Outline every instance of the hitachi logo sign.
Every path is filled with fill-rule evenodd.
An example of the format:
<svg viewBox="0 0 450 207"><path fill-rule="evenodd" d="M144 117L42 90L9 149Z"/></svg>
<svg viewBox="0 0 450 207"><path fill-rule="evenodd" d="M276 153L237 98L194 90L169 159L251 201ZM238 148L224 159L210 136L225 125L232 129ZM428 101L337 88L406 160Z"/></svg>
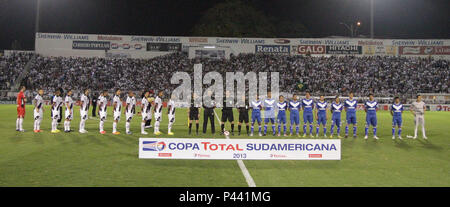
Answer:
<svg viewBox="0 0 450 207"><path fill-rule="evenodd" d="M290 52L290 46L288 45L255 45L255 53L284 53L289 54Z"/></svg>

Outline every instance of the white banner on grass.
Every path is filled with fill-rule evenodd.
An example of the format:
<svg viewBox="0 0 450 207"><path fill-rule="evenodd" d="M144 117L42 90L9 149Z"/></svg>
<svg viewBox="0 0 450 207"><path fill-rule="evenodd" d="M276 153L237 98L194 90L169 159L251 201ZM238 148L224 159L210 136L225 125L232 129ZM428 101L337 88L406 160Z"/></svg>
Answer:
<svg viewBox="0 0 450 207"><path fill-rule="evenodd" d="M139 159L208 159L231 160L341 160L341 143L339 139L202 139L180 138L139 138Z"/></svg>

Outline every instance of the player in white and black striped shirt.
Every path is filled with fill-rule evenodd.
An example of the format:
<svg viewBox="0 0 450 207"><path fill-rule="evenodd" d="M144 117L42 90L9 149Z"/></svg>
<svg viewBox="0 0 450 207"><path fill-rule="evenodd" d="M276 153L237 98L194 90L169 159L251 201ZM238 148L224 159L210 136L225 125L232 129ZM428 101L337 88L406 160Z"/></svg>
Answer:
<svg viewBox="0 0 450 207"><path fill-rule="evenodd" d="M101 134L105 134L107 132L105 131L104 130L104 121L106 120L107 114L107 106L108 102L106 97L108 96L108 91L106 90L104 90L98 98L97 105L98 103L99 109L99 118L100 116L99 130Z"/></svg>
<svg viewBox="0 0 450 207"><path fill-rule="evenodd" d="M35 105L34 112L34 132L39 133L37 132L41 132L40 128L40 124L43 118L43 104L44 104L42 96L44 92L43 89L39 89L37 94L33 101L34 101L34 107Z"/></svg>
<svg viewBox="0 0 450 207"><path fill-rule="evenodd" d="M126 100L126 109L125 113L126 117L126 132L127 134L131 134L130 129L130 123L135 113L136 99L134 93L131 91L129 91Z"/></svg>
<svg viewBox="0 0 450 207"><path fill-rule="evenodd" d="M80 123L79 132L82 133L87 133L87 131L85 129L85 123L88 118L88 114L90 103L89 95L90 91L89 89L85 89L83 94L81 96L80 103Z"/></svg>
<svg viewBox="0 0 450 207"><path fill-rule="evenodd" d="M167 108L168 106L168 121L169 119L168 128L168 135L174 135L172 131L171 130L173 125L175 121L175 108L176 110L175 102L172 100L175 99L175 95L173 93L172 96L168 103Z"/></svg>
<svg viewBox="0 0 450 207"><path fill-rule="evenodd" d="M164 92L163 91L159 91L158 95L155 99L154 115L155 119L154 134L156 135L160 135L161 133L159 129L160 123L162 120L162 111L163 105L162 98L164 94Z"/></svg>
<svg viewBox="0 0 450 207"><path fill-rule="evenodd" d="M121 91L120 89L116 89L115 94L113 98L113 114L114 118L113 123L113 131L112 133L117 135L121 133L117 131L117 127L118 121L119 121L121 116L121 112L122 102L120 98Z"/></svg>

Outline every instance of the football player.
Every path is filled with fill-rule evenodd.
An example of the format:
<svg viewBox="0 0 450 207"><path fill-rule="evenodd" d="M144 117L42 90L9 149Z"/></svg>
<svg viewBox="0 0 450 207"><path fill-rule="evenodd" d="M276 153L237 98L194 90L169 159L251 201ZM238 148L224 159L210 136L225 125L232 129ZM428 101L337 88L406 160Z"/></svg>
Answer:
<svg viewBox="0 0 450 207"><path fill-rule="evenodd" d="M130 130L130 123L135 113L136 99L133 91L129 91L126 100L126 108L125 112L126 118L126 125L125 123L126 130L126 134L132 134Z"/></svg>
<svg viewBox="0 0 450 207"><path fill-rule="evenodd" d="M44 109L43 104L44 104L42 96L44 92L44 90L43 89L39 89L37 94L34 99L34 132L36 133L41 132L40 127L41 122L43 118L43 111L44 113L43 107Z"/></svg>
<svg viewBox="0 0 450 207"><path fill-rule="evenodd" d="M66 110L65 111L64 132L71 132L70 125L71 121L73 118L73 100L71 96L72 96L72 91L70 88L67 92L64 102Z"/></svg>
<svg viewBox="0 0 450 207"><path fill-rule="evenodd" d="M88 113L90 104L90 100L89 95L90 91L89 89L85 89L83 94L81 95L80 102L80 123L79 132L81 133L85 133L89 132L85 130L85 125L86 121L88 118Z"/></svg>

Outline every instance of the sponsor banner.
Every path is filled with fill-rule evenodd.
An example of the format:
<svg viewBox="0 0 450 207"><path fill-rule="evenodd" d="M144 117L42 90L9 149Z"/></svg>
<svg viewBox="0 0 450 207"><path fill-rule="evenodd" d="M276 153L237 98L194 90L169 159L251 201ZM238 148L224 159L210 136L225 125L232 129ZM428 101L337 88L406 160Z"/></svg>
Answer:
<svg viewBox="0 0 450 207"><path fill-rule="evenodd" d="M89 35L77 34L62 34L44 33L37 33L37 39L42 39L59 40L89 40Z"/></svg>
<svg viewBox="0 0 450 207"><path fill-rule="evenodd" d="M423 55L423 51L420 46L399 46L399 54L402 55Z"/></svg>
<svg viewBox="0 0 450 207"><path fill-rule="evenodd" d="M97 40L102 41L123 41L123 37L122 36L118 36L104 35L98 35L97 38Z"/></svg>
<svg viewBox="0 0 450 207"><path fill-rule="evenodd" d="M153 51L170 52L181 51L182 47L182 44L180 43L147 43L147 51Z"/></svg>
<svg viewBox="0 0 450 207"><path fill-rule="evenodd" d="M367 46L363 46L363 54L370 55L396 55L397 53L397 47L395 46L379 46L369 45Z"/></svg>
<svg viewBox="0 0 450 207"><path fill-rule="evenodd" d="M341 160L341 143L339 139L202 139L180 138L139 138L139 159L204 159L227 160Z"/></svg>
<svg viewBox="0 0 450 207"><path fill-rule="evenodd" d="M76 49L91 50L106 50L110 49L110 42L104 41L73 41L72 45L72 49Z"/></svg>
<svg viewBox="0 0 450 207"><path fill-rule="evenodd" d="M289 44L291 41L288 39L275 39L274 42L276 44Z"/></svg>
<svg viewBox="0 0 450 207"><path fill-rule="evenodd" d="M435 46L434 49L434 54L437 55L450 55L450 46Z"/></svg>
<svg viewBox="0 0 450 207"><path fill-rule="evenodd" d="M290 54L290 46L288 45L255 45L255 53L265 53L282 54Z"/></svg>
<svg viewBox="0 0 450 207"><path fill-rule="evenodd" d="M327 45L326 48L326 53L329 54L362 54L362 46L350 45Z"/></svg>
<svg viewBox="0 0 450 207"><path fill-rule="evenodd" d="M171 43L180 43L182 42L180 37L162 37L144 36L131 36L131 41L134 42L154 42Z"/></svg>
<svg viewBox="0 0 450 207"><path fill-rule="evenodd" d="M445 45L446 41L447 40L392 40L391 43L391 45L400 46L441 46ZM448 45L448 42L447 43Z"/></svg>
<svg viewBox="0 0 450 207"><path fill-rule="evenodd" d="M189 37L189 42L192 43L208 43L208 38L206 37Z"/></svg>
<svg viewBox="0 0 450 207"><path fill-rule="evenodd" d="M358 40L358 45L378 45L376 46L384 45L384 42L381 40Z"/></svg>
<svg viewBox="0 0 450 207"><path fill-rule="evenodd" d="M261 39L245 38L239 39L241 38L216 38L216 39L215 43L218 44L266 44L266 40L265 39Z"/></svg>
<svg viewBox="0 0 450 207"><path fill-rule="evenodd" d="M356 40L340 39L300 39L299 42L302 45L356 45Z"/></svg>
<svg viewBox="0 0 450 207"><path fill-rule="evenodd" d="M399 46L399 54L402 55L450 55L450 46Z"/></svg>
<svg viewBox="0 0 450 207"><path fill-rule="evenodd" d="M297 48L298 55L299 54L325 54L326 48L326 46L322 45L299 45Z"/></svg>
<svg viewBox="0 0 450 207"><path fill-rule="evenodd" d="M450 111L450 105L440 104L436 105L430 105L430 110L435 111Z"/></svg>

